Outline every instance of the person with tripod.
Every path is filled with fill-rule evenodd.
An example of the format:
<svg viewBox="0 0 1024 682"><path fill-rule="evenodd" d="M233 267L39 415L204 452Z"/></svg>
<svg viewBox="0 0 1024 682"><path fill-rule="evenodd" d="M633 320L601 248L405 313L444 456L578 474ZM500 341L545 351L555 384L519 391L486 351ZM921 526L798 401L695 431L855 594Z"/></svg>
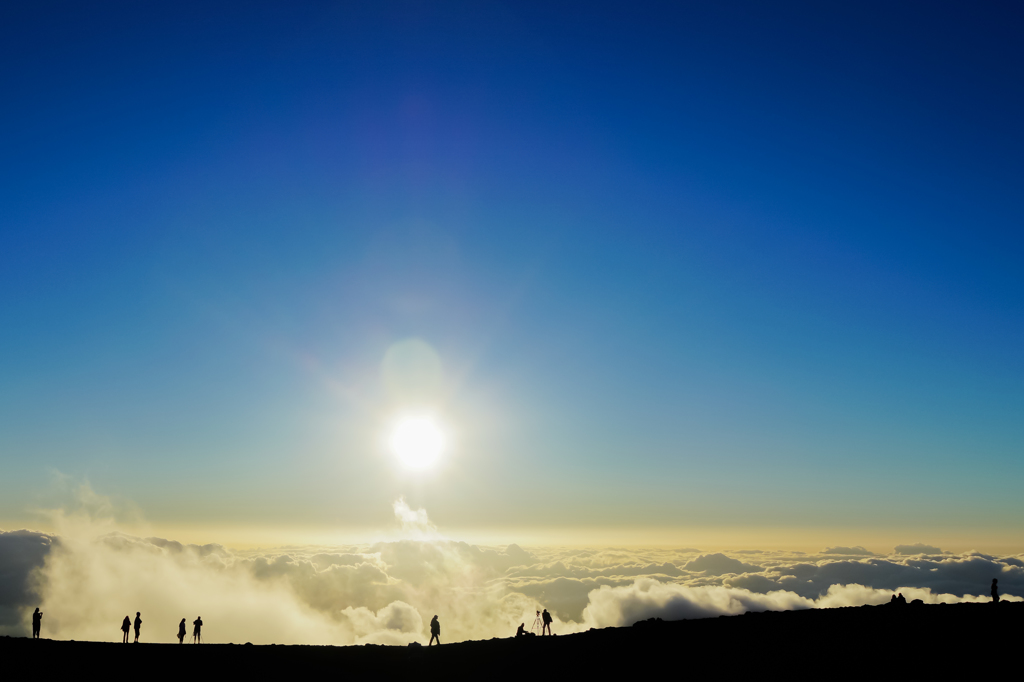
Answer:
<svg viewBox="0 0 1024 682"><path fill-rule="evenodd" d="M543 625L541 634L545 634L552 635L551 629L552 617L545 607L542 615Z"/></svg>

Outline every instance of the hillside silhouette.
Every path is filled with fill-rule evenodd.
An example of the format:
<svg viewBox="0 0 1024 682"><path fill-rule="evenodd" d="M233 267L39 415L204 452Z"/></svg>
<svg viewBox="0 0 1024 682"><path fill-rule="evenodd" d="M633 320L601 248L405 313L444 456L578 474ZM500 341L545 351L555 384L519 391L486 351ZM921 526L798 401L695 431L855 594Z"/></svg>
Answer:
<svg viewBox="0 0 1024 682"><path fill-rule="evenodd" d="M362 674L414 679L431 678L503 680L543 677L626 675L643 679L697 673L802 675L807 674L853 674L914 675L1001 670L1009 662L1024 616L1024 603L878 606L758 613L681 621L642 620L631 627L609 628L560 636L495 639L434 646L333 646L214 644L195 646L145 643L128 647L112 643L61 641L0 637L0 656L6 661L33 665L35 675L80 675L86 670L147 670L147 677L162 679L215 674L290 677L300 670L303 676Z"/></svg>

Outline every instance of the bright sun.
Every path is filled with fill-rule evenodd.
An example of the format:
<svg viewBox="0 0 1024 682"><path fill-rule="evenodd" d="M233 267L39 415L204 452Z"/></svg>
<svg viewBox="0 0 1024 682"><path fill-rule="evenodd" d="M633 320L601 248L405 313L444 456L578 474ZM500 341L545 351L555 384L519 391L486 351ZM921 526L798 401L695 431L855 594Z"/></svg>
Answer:
<svg viewBox="0 0 1024 682"><path fill-rule="evenodd" d="M397 423L390 437L390 448L406 468L417 470L423 470L429 468L435 464L444 450L445 440L443 432L434 420L428 417L406 417Z"/></svg>

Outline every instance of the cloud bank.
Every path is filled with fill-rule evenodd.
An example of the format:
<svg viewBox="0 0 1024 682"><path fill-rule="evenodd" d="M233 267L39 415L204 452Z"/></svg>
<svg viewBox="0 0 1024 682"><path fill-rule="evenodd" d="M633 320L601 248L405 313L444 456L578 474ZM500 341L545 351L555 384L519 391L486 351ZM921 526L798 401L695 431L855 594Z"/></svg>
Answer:
<svg viewBox="0 0 1024 682"><path fill-rule="evenodd" d="M649 618L686 619L760 611L886 603L895 590L930 603L986 600L990 580L996 576L1006 600L1024 592L1024 560L970 552L958 555L921 545L900 546L884 557L860 548L829 547L814 555L756 550L703 554L692 548L646 550L484 547L442 537L422 509L413 511L402 499L395 503L396 522L403 528L402 539L366 545L291 548L279 551L237 552L218 545L189 545L162 538L138 538L118 532L92 508L58 516L62 521L59 536L24 530L0 533L0 634L26 635L34 606L44 611L43 636L82 640L119 640L122 617L142 611L144 641L173 642L179 620L202 616L208 641L223 642L345 644L428 642L427 623L434 614L440 615L443 642L511 636L520 622L531 625L536 610L547 607L555 617L555 633L629 624Z"/></svg>

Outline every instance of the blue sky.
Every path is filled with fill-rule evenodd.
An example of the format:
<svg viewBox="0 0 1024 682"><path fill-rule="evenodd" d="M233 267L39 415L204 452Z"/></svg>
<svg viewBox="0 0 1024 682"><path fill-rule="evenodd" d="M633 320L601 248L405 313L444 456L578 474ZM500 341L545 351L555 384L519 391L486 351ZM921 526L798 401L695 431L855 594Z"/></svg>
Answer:
<svg viewBox="0 0 1024 682"><path fill-rule="evenodd" d="M447 526L846 527L927 529L1021 527L1024 295L1021 195L1024 161L1021 9L1010 4L858 3L854 8L783 4L411 3L326 3L119 4L10 6L0 13L0 116L0 524L39 525L30 509L53 503L55 471L137 504L152 522L372 526L390 518L399 494ZM379 443L398 404L379 379L387 348L410 338L429 344L444 365L444 382L428 400L457 442L445 466L424 476L397 471Z"/></svg>

